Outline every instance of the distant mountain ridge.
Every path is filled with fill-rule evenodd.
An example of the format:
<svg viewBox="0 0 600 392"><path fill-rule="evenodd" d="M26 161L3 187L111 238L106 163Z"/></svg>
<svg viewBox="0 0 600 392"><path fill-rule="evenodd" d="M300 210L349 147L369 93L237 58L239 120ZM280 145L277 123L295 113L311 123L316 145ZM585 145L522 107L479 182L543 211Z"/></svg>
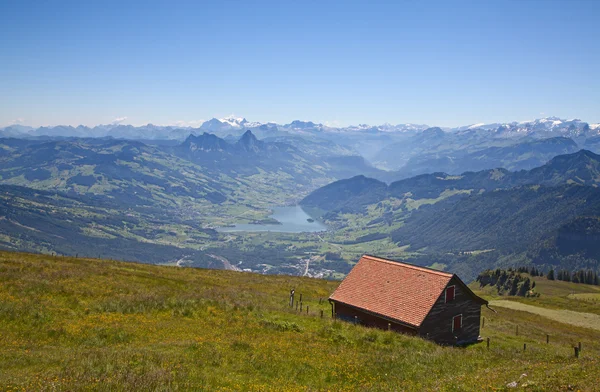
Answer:
<svg viewBox="0 0 600 392"><path fill-rule="evenodd" d="M527 171L512 172L502 168L473 172L466 172L460 175L451 175L441 172L421 175L406 179L393 182L388 186L383 182L359 176L349 179L334 182L314 191L301 201L301 205L326 211L351 212L358 212L368 205L381 201L389 197L403 198L408 194L415 198L436 198L446 190L462 190L487 191L499 189L506 189L526 185L556 186L566 184L574 184L598 187L600 183L600 156L586 150L581 150L575 153L555 157L543 166Z"/></svg>
<svg viewBox="0 0 600 392"><path fill-rule="evenodd" d="M200 134L204 131L219 134L242 132L249 129L257 131L285 132L295 134L346 133L411 133L427 132L433 136L445 133L477 132L495 137L510 138L528 136L539 138L562 136L566 137L593 136L600 135L600 124L590 124L577 119L567 120L554 117L548 117L531 121L488 124L476 124L451 128L445 127L432 127L422 124L393 124L370 125L364 124L341 127L325 125L309 121L295 120L287 124L251 122L241 117L230 116L222 119L214 118L203 123L198 127L170 125L166 126L149 124L140 126L117 124L107 124L90 127L81 125L75 127L67 125L32 127L16 124L0 128L0 137L27 137L50 136L75 137L105 137L147 139L184 139L190 134Z"/></svg>
<svg viewBox="0 0 600 392"><path fill-rule="evenodd" d="M409 159L405 166L397 171L398 177L410 177L422 174L443 171L449 174L460 174L464 172L497 168L504 168L511 171L528 170L543 165L555 156L572 153L579 150L578 144L570 138L562 137L552 137L554 138L527 140L506 146L488 147L473 152L465 151L457 151L446 154L426 154L413 157Z"/></svg>
<svg viewBox="0 0 600 392"><path fill-rule="evenodd" d="M600 154L600 124L590 124L577 119L567 120L551 117L525 122L515 122L500 124L476 124L454 128L432 127L421 124L393 124L347 126L343 127L327 125L311 121L295 120L287 124L251 122L242 117L229 116L221 119L214 118L204 122L198 127L145 125L137 126L118 124L99 125L94 127L76 126L62 126L34 128L17 125L0 129L0 137L13 137L34 139L83 138L106 138L138 140L157 145L175 145L186 140L191 135L198 137L208 133L228 141L236 141L249 131L259 140L282 142L295 147L305 154L324 157L323 151L329 156L350 155L360 155L371 168L360 172L388 181L392 181L430 172L443 171L452 174L501 167L511 170L529 169L542 164L556 155L570 153L584 147ZM384 175L376 174L374 168L390 172Z"/></svg>

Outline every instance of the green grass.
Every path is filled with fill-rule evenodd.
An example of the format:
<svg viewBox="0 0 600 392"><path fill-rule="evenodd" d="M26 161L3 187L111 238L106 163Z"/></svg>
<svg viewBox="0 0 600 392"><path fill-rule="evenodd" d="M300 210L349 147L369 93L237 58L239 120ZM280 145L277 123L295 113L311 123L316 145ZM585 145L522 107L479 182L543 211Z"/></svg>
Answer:
<svg viewBox="0 0 600 392"><path fill-rule="evenodd" d="M409 211L412 210L417 209L424 205L431 205L450 197L461 194L470 194L473 190L459 190L454 189L450 190L444 190L437 198L425 199L427 198L419 199L406 199L406 206Z"/></svg>
<svg viewBox="0 0 600 392"><path fill-rule="evenodd" d="M518 381L520 388L534 391L557 390L596 390L599 377L600 332L557 322L522 311L500 308L494 313L484 308L485 326L481 334L491 339L490 350L483 343L465 348L442 347L421 339L331 320L328 301L318 302L334 290L338 282L287 276L267 276L227 271L166 267L102 260L66 258L3 252L0 256L0 390L223 390L337 391L444 390L504 390L509 382ZM310 311L297 312L286 305L291 287L303 295L303 303ZM579 359L574 358L572 345L581 341L584 348ZM545 344L545 334L551 334L551 344ZM515 325L520 327L519 336L515 336Z"/></svg>
<svg viewBox="0 0 600 392"><path fill-rule="evenodd" d="M446 264L436 262L429 266L428 268L435 269L440 271L444 271L447 266Z"/></svg>
<svg viewBox="0 0 600 392"><path fill-rule="evenodd" d="M532 277L536 284L535 291L541 294L539 297L530 298L516 297L500 297L494 293L493 287L487 287L480 292L494 299L504 299L549 309L559 310L563 309L600 315L600 307L598 304L600 298L596 297L596 302L594 296L600 294L600 286L582 284L553 280L548 280L544 277ZM477 283L472 283L470 286L477 291L480 291Z"/></svg>
<svg viewBox="0 0 600 392"><path fill-rule="evenodd" d="M571 298L576 299L581 301L592 302L596 304L600 304L600 293L580 293L576 294L569 294L567 298Z"/></svg>
<svg viewBox="0 0 600 392"><path fill-rule="evenodd" d="M507 308L531 313L539 315L546 318L566 324L574 325L586 328L594 329L600 331L600 316L592 313L577 312L565 309L550 309L542 307L521 303L516 301L500 300L496 300L494 301L490 301L490 305L495 307L498 306Z"/></svg>

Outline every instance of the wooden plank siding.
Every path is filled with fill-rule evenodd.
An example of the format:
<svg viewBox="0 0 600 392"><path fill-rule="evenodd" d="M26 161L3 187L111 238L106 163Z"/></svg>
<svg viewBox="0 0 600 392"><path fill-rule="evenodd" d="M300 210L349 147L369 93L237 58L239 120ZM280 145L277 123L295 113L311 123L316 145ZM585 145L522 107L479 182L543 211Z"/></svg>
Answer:
<svg viewBox="0 0 600 392"><path fill-rule="evenodd" d="M426 317L421 325L417 327L408 325L382 315L372 313L362 309L333 300L336 318L348 322L357 322L361 325L383 329L387 329L390 322L390 329L396 332L412 335L417 335L441 344L456 345L473 343L478 340L480 333L480 319L482 303L476 300L470 292L466 290L455 275L446 286L455 286L455 298L446 304L445 289L441 294ZM462 315L462 329L453 331L453 318L458 315Z"/></svg>
<svg viewBox="0 0 600 392"><path fill-rule="evenodd" d="M364 255L328 299L334 306L333 311L338 319L371 327L388 329L407 334L418 335L441 344L458 345L475 342L479 339L481 307L488 302L474 294L457 275L424 267L368 255ZM451 288L447 299L446 291Z"/></svg>
<svg viewBox="0 0 600 392"><path fill-rule="evenodd" d="M419 328L419 335L442 344L464 344L476 342L480 334L480 327L481 303L475 300L472 295L468 292L456 276L452 278L447 287L455 285L455 296L454 300L448 303L445 302L445 290L444 290ZM452 331L453 317L462 314L462 328L458 331Z"/></svg>
<svg viewBox="0 0 600 392"><path fill-rule="evenodd" d="M336 318L344 321L355 322L355 315L358 323L365 326L383 329L388 329L388 323L390 323L390 329L393 331L413 335L417 335L417 329L398 322L397 320L390 319L383 316L374 314L352 306L335 301L332 301L335 303L334 308Z"/></svg>

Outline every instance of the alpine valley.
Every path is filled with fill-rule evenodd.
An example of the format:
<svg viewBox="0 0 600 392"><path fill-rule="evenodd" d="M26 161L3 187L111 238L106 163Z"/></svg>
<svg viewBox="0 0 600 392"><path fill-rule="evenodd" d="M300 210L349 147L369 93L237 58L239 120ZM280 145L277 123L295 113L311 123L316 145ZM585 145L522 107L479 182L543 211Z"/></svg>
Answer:
<svg viewBox="0 0 600 392"><path fill-rule="evenodd" d="M365 252L459 273L465 280L473 280L483 269L533 264L538 268L600 269L600 150L600 125L551 117L531 121L444 128L412 124L336 127L301 121L284 124L250 122L241 117L208 120L199 127L121 125L32 127L14 125L0 129L0 243L2 249L72 256L109 258L157 264L241 270L273 274L291 274L340 279ZM273 208L298 206L328 229L323 231L278 231ZM257 230L229 231L239 224L256 226ZM274 225L275 229L258 230L265 225Z"/></svg>

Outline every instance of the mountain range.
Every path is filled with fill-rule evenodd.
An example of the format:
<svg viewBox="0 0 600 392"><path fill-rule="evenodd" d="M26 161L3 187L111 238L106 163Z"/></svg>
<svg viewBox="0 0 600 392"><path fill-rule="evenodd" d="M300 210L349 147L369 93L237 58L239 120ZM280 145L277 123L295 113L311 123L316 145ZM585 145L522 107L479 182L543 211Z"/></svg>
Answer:
<svg viewBox="0 0 600 392"><path fill-rule="evenodd" d="M438 198L444 191L453 190L475 190L479 192L511 188L528 185L556 186L566 184L575 184L596 187L600 184L600 156L586 150L582 150L577 153L557 156L544 165L533 169L514 172L501 168L475 172L466 172L460 175L452 175L442 172L421 175L393 182L388 185L384 182L362 176L338 181L325 186L313 192L300 202L304 206L318 209L329 212L359 212L371 204L377 203L387 198L400 198L409 197L417 199L428 198Z"/></svg>
<svg viewBox="0 0 600 392"><path fill-rule="evenodd" d="M251 123L244 119L231 118L208 123L213 131L149 126L155 133L149 136L143 128L120 125L96 127L103 137L66 136L62 131L86 134L86 127L33 129L20 126L3 130L22 136L0 138L0 248L69 254L92 252L108 257L212 267L223 259L244 262L251 271L275 273L301 273L335 277L347 270L358 249L389 250L391 257L409 258L420 265L444 264L471 277L482 264L490 267L519 260L551 265L594 263L595 193L600 182L597 127L575 120L542 119L535 122L470 126L451 130L421 125L333 128L310 122L297 121L284 125ZM322 219L330 230L323 234L266 235L224 234L215 229L238 224L278 223L268 216L274 206L293 205L300 202L313 217ZM304 255L326 249L327 257L307 267ZM162 139L161 132L177 132L185 137ZM518 242L496 240L514 231ZM122 129L135 137L123 138ZM479 261L466 260L476 253Z"/></svg>
<svg viewBox="0 0 600 392"><path fill-rule="evenodd" d="M182 202L178 198L193 197L193 204L214 203L244 203L245 195L253 194L246 187L262 182L266 190L253 196L255 206L284 202L288 198L296 197L338 178L359 173L371 174L380 172L367 165L360 156L326 154L318 152L310 154L284 142L258 140L250 130L233 143L207 133L197 136L191 135L183 142L174 146L149 145L139 141L98 138L20 139L0 139L0 183L75 194L103 195L120 201L125 205L156 205L180 207ZM278 200L275 193L284 198Z"/></svg>
<svg viewBox="0 0 600 392"><path fill-rule="evenodd" d="M275 134L279 132L295 135L359 134L400 133L414 134L433 128L424 124L393 124L372 125L362 124L343 127L335 127L309 121L296 120L286 124L251 122L243 118L231 116L221 119L214 118L204 122L197 128L186 126L166 126L149 124L141 126L118 124L108 124L91 127L80 125L75 127L67 125L33 127L16 124L0 128L1 137L29 137L50 136L73 137L108 137L132 139L184 139L190 134L199 134L203 132L227 135L227 134L240 135L245 131L251 129L256 134L262 137L264 132ZM600 124L589 124L578 119L566 120L554 116L530 121L487 124L477 124L455 127L434 127L446 133L478 133L505 138L529 136L543 138L560 136L569 137L587 137L600 135Z"/></svg>
<svg viewBox="0 0 600 392"><path fill-rule="evenodd" d="M34 139L79 138L107 138L137 140L150 144L175 146L192 136L199 137L210 134L232 143L249 130L258 138L266 141L287 143L310 155L315 150L321 150L321 156L361 156L369 167L390 172L389 174L370 172L373 177L389 181L442 170L452 174L501 167L511 170L531 169L542 164L557 155L573 152L583 147L600 154L600 124L591 124L578 120L567 120L551 117L530 121L499 124L477 124L452 128L431 127L419 124L385 124L376 126L364 125L341 127L333 127L309 121L293 121L288 124L250 122L244 118L230 117L206 121L197 128L188 127L147 125L138 127L120 124L100 125L93 127L77 126L62 126L34 128L16 125L0 129L0 136Z"/></svg>
<svg viewBox="0 0 600 392"><path fill-rule="evenodd" d="M364 221L353 243L367 243L388 238L399 247L407 247L416 263L430 265L438 260L471 277L477 268L492 268L504 263L533 262L544 265L567 265L571 268L586 267L598 270L600 258L595 241L599 238L597 221L600 217L600 156L584 149L575 153L556 156L544 165L530 170L513 171L495 169L452 175L441 172L421 175L387 184L381 181L363 176L337 181L313 192L301 201L302 205L321 217L326 223L342 232Z"/></svg>

